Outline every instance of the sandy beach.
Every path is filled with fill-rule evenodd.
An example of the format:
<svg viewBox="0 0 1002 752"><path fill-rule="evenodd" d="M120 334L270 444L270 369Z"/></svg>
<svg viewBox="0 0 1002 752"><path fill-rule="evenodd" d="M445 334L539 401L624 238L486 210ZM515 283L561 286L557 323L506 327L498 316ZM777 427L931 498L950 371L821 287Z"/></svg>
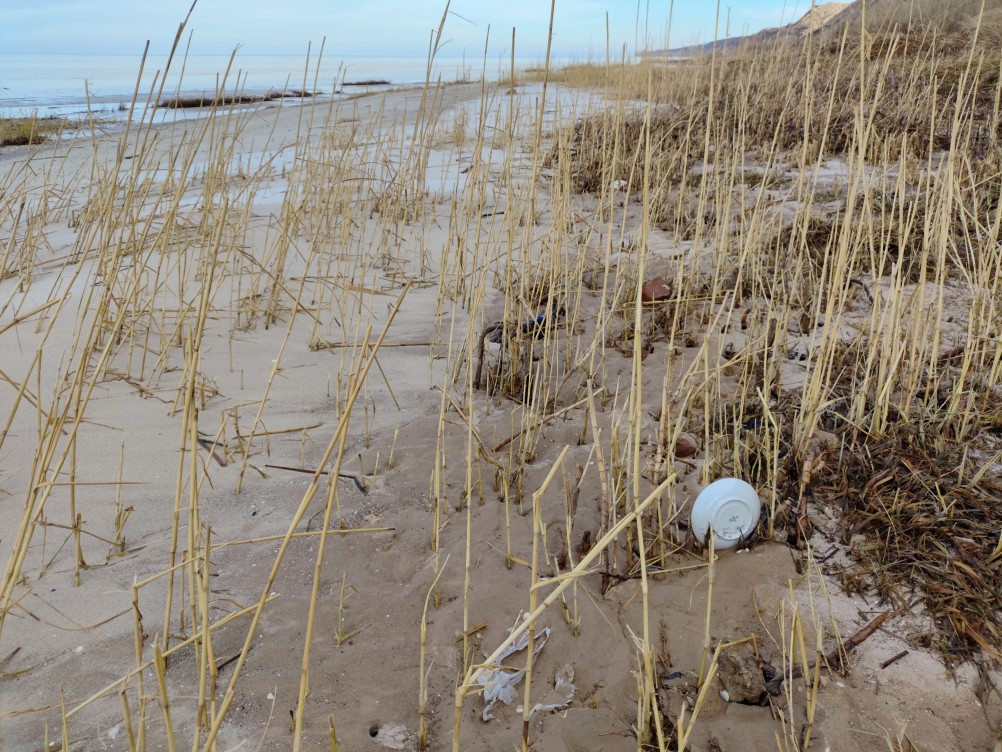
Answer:
<svg viewBox="0 0 1002 752"><path fill-rule="evenodd" d="M688 533L688 506L708 481L726 472L729 448L712 440L710 421L674 422L698 393L708 406L741 392L743 353L764 335L741 325L742 307L718 292L718 243L681 238L646 220L641 192L623 190L602 199L574 191L567 161L575 125L614 106L596 89L476 83L390 92L341 102L226 109L197 119L0 152L0 249L5 271L0 288L0 524L0 746L3 750L310 749L416 749L511 750L528 735L534 750L638 750L638 735L667 733L637 699L652 696L693 750L790 749L807 727L816 750L992 749L1002 705L978 700L980 669L969 661L947 669L935 648L908 638L929 631L930 614L849 591L836 569L848 556L820 506L805 544L791 548L778 532L712 555ZM551 593L532 621L530 703L544 705L523 724L524 678L485 722L481 665ZM686 293L710 301L676 339L660 336L673 309L637 302L639 285L660 275L680 294L683 265L711 281ZM788 676L780 694L763 693L755 676L747 704L735 696L748 660ZM817 662L884 613L893 615L846 656L848 671L814 669ZM786 356L775 367L776 395L811 382L801 359ZM852 164L824 159L814 191L837 191L855 176ZM866 328L872 307L857 289L838 323L845 334ZM951 281L960 314L941 328L944 353L966 329L962 303L970 289ZM813 325L784 334L786 349L815 350L829 334ZM762 193L763 216L781 225L793 191ZM736 641L735 659L714 659L716 646ZM502 322L499 345L481 344L492 323ZM527 649L499 661L524 670ZM766 509L789 502L759 488ZM720 390L711 393L700 378L712 369ZM741 194L751 208L760 187L749 183ZM775 169L785 181L800 171L786 162ZM677 438L684 432L695 445L686 457ZM644 116L645 102L619 103ZM519 353L506 351L518 328Z"/></svg>

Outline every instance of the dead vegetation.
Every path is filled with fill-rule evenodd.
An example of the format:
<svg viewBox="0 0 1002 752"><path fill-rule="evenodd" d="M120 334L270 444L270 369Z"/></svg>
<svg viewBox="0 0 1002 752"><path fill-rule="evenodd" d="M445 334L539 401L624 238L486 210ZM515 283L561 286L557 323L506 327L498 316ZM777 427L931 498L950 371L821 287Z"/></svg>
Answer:
<svg viewBox="0 0 1002 752"><path fill-rule="evenodd" d="M801 385L764 406L770 421L782 426L778 439L764 439L785 471L762 477L795 514L784 521L799 543L809 538L803 495L823 476L825 489L812 502L836 509L843 538L871 579L866 590L891 603L913 602L916 592L942 629L935 641L949 662L986 652L996 659L1000 614L993 602L1001 582L997 552L999 526L988 459L997 451L992 425L997 407L999 187L1002 183L999 64L989 43L998 11L989 11L978 27L976 14L962 30L917 25L895 28L888 22L866 38L848 26L823 38L668 63L568 69L566 79L584 85L605 85L640 101L626 115L590 117L575 125L565 166L576 190L593 193L608 211L620 203L615 190L642 196L654 224L712 256L711 298L732 303L728 318L774 320L802 345L786 353L806 363ZM761 446L733 433L734 468L768 469ZM840 449L823 463L808 440L820 426L839 432ZM748 163L778 177L780 183L746 179ZM965 291L954 307L947 304L942 291L953 283ZM755 384L739 384L740 403L754 402ZM944 338L943 323L960 322L958 336ZM722 429L735 418L715 422Z"/></svg>
<svg viewBox="0 0 1002 752"><path fill-rule="evenodd" d="M66 128L68 124L65 120L55 117L46 118L30 117L0 119L0 147L40 144L56 136Z"/></svg>

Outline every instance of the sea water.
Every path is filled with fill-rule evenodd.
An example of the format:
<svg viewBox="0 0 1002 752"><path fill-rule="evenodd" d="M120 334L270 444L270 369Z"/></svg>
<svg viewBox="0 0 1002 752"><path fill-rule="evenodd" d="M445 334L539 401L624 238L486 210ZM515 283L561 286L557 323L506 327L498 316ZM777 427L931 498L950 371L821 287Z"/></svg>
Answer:
<svg viewBox="0 0 1002 752"><path fill-rule="evenodd" d="M427 73L426 57L384 56L309 57L304 55L242 56L239 52L234 55L195 55L173 60L168 69L166 56L150 56L144 61L137 55L0 54L0 118L29 116L82 118L91 113L103 119L125 119L134 102L141 107L145 102L204 95L210 99L219 89L227 94L261 95L271 91L305 90L331 96L345 96L359 91L424 84ZM481 78L483 72L488 80L496 80L507 73L512 61L500 59L484 61L455 57L437 57L431 79L446 82ZM540 65L537 59L516 59L517 69ZM353 83L387 81L383 84L358 87Z"/></svg>

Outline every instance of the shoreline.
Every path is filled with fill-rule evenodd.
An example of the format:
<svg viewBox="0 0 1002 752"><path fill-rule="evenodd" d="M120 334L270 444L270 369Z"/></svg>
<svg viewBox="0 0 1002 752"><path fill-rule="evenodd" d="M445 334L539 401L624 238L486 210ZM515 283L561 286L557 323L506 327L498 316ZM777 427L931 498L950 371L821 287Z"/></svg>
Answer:
<svg viewBox="0 0 1002 752"><path fill-rule="evenodd" d="M226 113L251 113L256 110L310 108L336 106L340 103L388 94L420 92L424 88L423 84L385 86L381 84L371 85L364 83L357 85L365 90L331 94L320 92L308 97L296 96L294 92L287 95L273 92L232 97L227 96L225 102L196 105L195 101L205 101L198 97L183 100L185 106L177 107L165 105L147 107L145 102L136 106L134 119L129 123L129 109L115 110L116 117L58 115L38 116L37 121L58 123L61 127L55 137L31 145L13 144L0 147L0 163L6 158L22 157L32 150L91 139L95 134L99 139L123 132L128 127L169 128L184 122L194 122ZM447 82L442 87L460 87L474 84L479 86L478 82Z"/></svg>
<svg viewBox="0 0 1002 752"><path fill-rule="evenodd" d="M121 107L129 108L136 86L141 58L132 55L102 56L76 56L7 54L4 87L0 89L0 115L8 117L29 115L34 112L44 115L86 115L89 100L92 110L114 114ZM425 84L427 56L340 56L336 58L309 59L305 55L238 55L233 59L230 85L225 87L227 95L261 96L273 90L295 89L332 91L347 83L380 81L388 86L408 88ZM218 86L218 76L231 65L230 55L194 55L187 66L182 80L171 74L164 89L164 98L212 96ZM436 64L432 79L463 80L480 76L483 61L445 57ZM140 103L159 85L152 75L166 63L164 56L150 55L139 88ZM506 59L503 64L488 60L487 73L489 79L507 74L509 63ZM538 64L537 57L517 58L516 65L520 70ZM32 64L19 67L18 60L31 57ZM80 77L84 75L89 83L86 92ZM67 71L75 71L69 78Z"/></svg>

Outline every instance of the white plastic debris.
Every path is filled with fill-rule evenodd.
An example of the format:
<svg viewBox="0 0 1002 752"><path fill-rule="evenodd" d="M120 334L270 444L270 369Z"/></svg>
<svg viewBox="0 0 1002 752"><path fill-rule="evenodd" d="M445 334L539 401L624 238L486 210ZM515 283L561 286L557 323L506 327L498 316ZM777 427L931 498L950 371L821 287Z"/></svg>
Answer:
<svg viewBox="0 0 1002 752"><path fill-rule="evenodd" d="M573 666L565 665L555 675L552 687L542 701L533 705L530 715L537 713L557 712L566 709L574 698L576 687L573 682L574 676ZM519 706L516 712L523 712L523 706Z"/></svg>
<svg viewBox="0 0 1002 752"><path fill-rule="evenodd" d="M728 690L720 690L719 694L722 699L726 703L730 701L730 697L728 692L726 691Z"/></svg>
<svg viewBox="0 0 1002 752"><path fill-rule="evenodd" d="M509 706L516 697L516 687L525 676L525 670L515 670L502 666L506 658L527 648L530 634L526 631L508 648L497 659L497 669L484 669L477 678L477 682L482 686L485 705L482 716L485 722L493 719L491 711L499 700ZM536 633L533 654L533 658L537 657L545 645L551 632L551 627L545 627ZM510 635L514 627L507 630Z"/></svg>

